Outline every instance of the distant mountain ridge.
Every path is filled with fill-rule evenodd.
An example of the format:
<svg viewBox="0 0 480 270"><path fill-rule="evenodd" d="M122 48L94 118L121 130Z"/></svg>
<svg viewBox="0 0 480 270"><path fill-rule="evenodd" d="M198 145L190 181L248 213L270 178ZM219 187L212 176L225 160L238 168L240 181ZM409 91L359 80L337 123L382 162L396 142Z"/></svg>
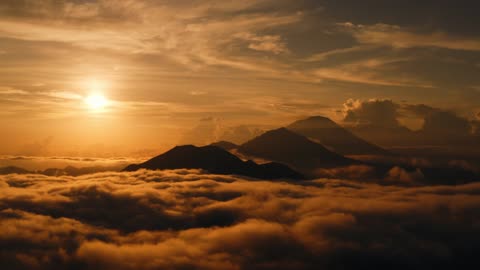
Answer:
<svg viewBox="0 0 480 270"><path fill-rule="evenodd" d="M348 166L359 162L342 156L329 150L320 144L312 141L305 137L285 128L279 128L281 129L271 130L241 145L237 150L242 154L270 160L287 164L304 173L319 168L326 168Z"/></svg>
<svg viewBox="0 0 480 270"><path fill-rule="evenodd" d="M219 142L215 142L209 145L214 146L216 146L228 151L235 149L237 149L239 146L231 142L227 141L217 141Z"/></svg>
<svg viewBox="0 0 480 270"><path fill-rule="evenodd" d="M217 146L210 146L198 147L191 145L178 146L160 155L140 164L133 164L126 167L123 171L135 171L141 169L159 170L168 169L202 169L214 174L235 174L264 179L278 179L282 178L297 179L304 179L303 175L291 169L285 165L277 163L257 164L252 161L244 161L227 151Z"/></svg>
<svg viewBox="0 0 480 270"><path fill-rule="evenodd" d="M344 155L389 155L390 153L386 150L378 146L368 142L358 137L349 131L339 125L330 119L322 116L314 116L301 120L297 121L287 126L287 129L311 139L317 141L324 146L337 153Z"/></svg>
<svg viewBox="0 0 480 270"><path fill-rule="evenodd" d="M8 166L6 167L1 167L0 170L0 175L13 174L28 174L33 173L25 169L19 167L13 166Z"/></svg>

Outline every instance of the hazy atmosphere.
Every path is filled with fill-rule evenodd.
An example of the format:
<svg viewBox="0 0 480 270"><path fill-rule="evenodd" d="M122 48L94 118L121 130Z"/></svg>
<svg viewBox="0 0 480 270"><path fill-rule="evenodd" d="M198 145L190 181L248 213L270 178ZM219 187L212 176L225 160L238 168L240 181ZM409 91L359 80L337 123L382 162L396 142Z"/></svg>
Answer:
<svg viewBox="0 0 480 270"><path fill-rule="evenodd" d="M424 116L414 110L407 110L410 105L425 104L433 108L452 111L469 120L478 120L480 109L480 38L478 31L479 20L475 13L478 7L475 1L348 1L274 1L270 0L242 1L204 1L18 0L5 0L0 3L0 94L1 153L8 154L113 156L133 154L140 151L171 147L178 143L180 136L207 119L215 122L216 128L226 129L240 125L268 128L279 126L306 116L320 114L342 122L348 110L360 102L372 99L390 100L404 111L391 115L409 128L420 129ZM106 103L99 112L84 102L90 95L101 95Z"/></svg>
<svg viewBox="0 0 480 270"><path fill-rule="evenodd" d="M0 267L7 269L470 269L479 268L480 178L480 4L472 0L238 0L0 0Z"/></svg>

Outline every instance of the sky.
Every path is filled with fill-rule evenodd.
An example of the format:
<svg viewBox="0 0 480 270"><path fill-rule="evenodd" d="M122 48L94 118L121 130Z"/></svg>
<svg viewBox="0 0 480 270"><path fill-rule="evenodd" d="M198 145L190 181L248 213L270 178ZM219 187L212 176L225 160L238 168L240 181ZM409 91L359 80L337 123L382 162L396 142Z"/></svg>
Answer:
<svg viewBox="0 0 480 270"><path fill-rule="evenodd" d="M480 231L480 33L479 0L46 0L0 0L0 265L8 269L328 269L479 269ZM249 159L259 163L282 160L309 180L275 179L270 181L238 175L213 174L208 171L247 173L257 167ZM179 147L145 163L141 163L180 144L206 145L221 139L240 144L258 135L253 144L230 148L230 153L216 147ZM262 171L282 175L288 168L275 164L261 164ZM126 167L152 170L124 171ZM195 167L199 169L153 169ZM345 157L336 156L342 150Z"/></svg>
<svg viewBox="0 0 480 270"><path fill-rule="evenodd" d="M246 125L263 129L283 125L310 115L325 115L339 122L349 122L351 105L374 100L387 100L404 108L426 104L430 107L449 111L472 121L480 119L480 19L476 13L480 5L474 1L448 1L314 0L177 1L131 0L2 0L0 6L0 154L23 155L111 156L128 155L142 155L167 148L180 142L205 121L213 121L224 127ZM417 113L396 115L408 128L417 129L423 124Z"/></svg>

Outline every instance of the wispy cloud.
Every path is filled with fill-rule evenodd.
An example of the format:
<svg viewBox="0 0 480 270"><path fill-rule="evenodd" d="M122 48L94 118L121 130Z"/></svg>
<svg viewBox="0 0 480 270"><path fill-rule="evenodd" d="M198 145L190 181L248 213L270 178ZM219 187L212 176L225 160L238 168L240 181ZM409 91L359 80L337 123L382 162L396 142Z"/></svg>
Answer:
<svg viewBox="0 0 480 270"><path fill-rule="evenodd" d="M391 67L395 67L396 64L412 60L410 58L386 57L381 57L379 58L369 59L327 68L320 68L313 70L313 75L317 77L320 80L335 80L353 83L369 84L373 85L394 86L432 88L432 85L412 76L404 76L403 78L397 74L396 76L386 76L385 71Z"/></svg>
<svg viewBox="0 0 480 270"><path fill-rule="evenodd" d="M475 37L467 37L457 36L443 32L423 33L416 33L395 25L384 24L364 25L356 25L348 22L340 24L347 30L351 32L354 37L362 44L372 44L390 46L397 48L428 47L435 47L455 50L480 51L480 39Z"/></svg>
<svg viewBox="0 0 480 270"><path fill-rule="evenodd" d="M367 51L372 49L376 47L373 46L355 46L353 47L343 48L331 50L324 52L312 55L304 59L303 60L303 61L308 62L320 62L325 60L330 57L335 56L359 52Z"/></svg>
<svg viewBox="0 0 480 270"><path fill-rule="evenodd" d="M184 9L183 4L155 5L144 2L137 4L131 1L114 2L103 0L102 1L83 4L72 4L53 7L42 4L45 13L40 16L30 14L30 20L7 18L0 20L0 36L31 41L50 41L63 42L90 49L110 49L129 54L136 53L164 55L182 64L192 67L199 67L198 65L216 65L232 67L236 69L255 70L265 69L253 59L234 57L227 54L223 48L238 39L246 41L245 48L265 52L277 54L289 51L279 35L258 35L257 32L296 22L301 18L301 14L284 14L247 12L259 2L250 1L240 4L226 4L219 1L203 2L193 9ZM233 11L230 15L215 16L218 11ZM60 7L60 16L53 11ZM90 17L88 21L76 20Z"/></svg>
<svg viewBox="0 0 480 270"><path fill-rule="evenodd" d="M239 33L236 37L249 43L248 48L253 50L269 52L276 54L285 53L289 51L284 41L282 41L281 36L277 35L269 35L261 36L249 33Z"/></svg>
<svg viewBox="0 0 480 270"><path fill-rule="evenodd" d="M24 95L28 94L28 92L20 89L16 89L11 87L0 87L0 95Z"/></svg>

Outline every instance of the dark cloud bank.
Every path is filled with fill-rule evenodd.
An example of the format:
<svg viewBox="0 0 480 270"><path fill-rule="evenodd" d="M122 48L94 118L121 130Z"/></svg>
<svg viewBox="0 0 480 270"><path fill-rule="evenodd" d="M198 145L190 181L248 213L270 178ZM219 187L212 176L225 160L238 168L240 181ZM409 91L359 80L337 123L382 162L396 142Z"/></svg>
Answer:
<svg viewBox="0 0 480 270"><path fill-rule="evenodd" d="M74 177L52 177L40 175L0 175L0 261L3 269L434 269L477 269L480 265L477 254L480 249L480 183L453 186L417 187L386 186L330 179L322 179L300 183L253 181L237 177L204 174L196 170L177 170L173 171L141 171L130 173L103 173Z"/></svg>

